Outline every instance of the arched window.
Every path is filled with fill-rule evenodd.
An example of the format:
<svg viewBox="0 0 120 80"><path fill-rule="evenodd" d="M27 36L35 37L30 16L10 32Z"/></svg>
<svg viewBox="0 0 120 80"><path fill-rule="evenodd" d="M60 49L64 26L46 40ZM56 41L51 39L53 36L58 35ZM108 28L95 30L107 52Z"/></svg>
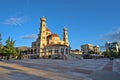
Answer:
<svg viewBox="0 0 120 80"><path fill-rule="evenodd" d="M55 53L58 53L58 49L55 49Z"/></svg>
<svg viewBox="0 0 120 80"><path fill-rule="evenodd" d="M66 47L66 54L68 54L68 49Z"/></svg>
<svg viewBox="0 0 120 80"><path fill-rule="evenodd" d="M36 49L34 49L34 53L36 54Z"/></svg>
<svg viewBox="0 0 120 80"><path fill-rule="evenodd" d="M31 49L31 54L33 54L33 49Z"/></svg>
<svg viewBox="0 0 120 80"><path fill-rule="evenodd" d="M64 54L64 48L61 48L61 53Z"/></svg>
<svg viewBox="0 0 120 80"><path fill-rule="evenodd" d="M43 27L45 27L45 24L43 24Z"/></svg>

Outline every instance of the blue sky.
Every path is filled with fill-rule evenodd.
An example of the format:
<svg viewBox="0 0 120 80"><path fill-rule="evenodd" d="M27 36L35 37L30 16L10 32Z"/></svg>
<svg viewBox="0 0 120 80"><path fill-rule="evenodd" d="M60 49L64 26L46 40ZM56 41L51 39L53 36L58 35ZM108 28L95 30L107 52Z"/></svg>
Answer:
<svg viewBox="0 0 120 80"><path fill-rule="evenodd" d="M60 35L61 39L62 39L63 30L63 26L68 28L69 39L72 49L80 49L80 45L90 43L94 45L98 45L103 46L106 40L107 41L120 41L120 0L1 0L0 3L0 32L2 35L2 42L5 43L5 41L8 37L9 36L16 41L15 45L16 47L21 46L31 46L31 42L35 40L36 36L39 32L39 28L40 18L41 17L43 16L47 18L47 25L50 30L54 33L56 33Z"/></svg>

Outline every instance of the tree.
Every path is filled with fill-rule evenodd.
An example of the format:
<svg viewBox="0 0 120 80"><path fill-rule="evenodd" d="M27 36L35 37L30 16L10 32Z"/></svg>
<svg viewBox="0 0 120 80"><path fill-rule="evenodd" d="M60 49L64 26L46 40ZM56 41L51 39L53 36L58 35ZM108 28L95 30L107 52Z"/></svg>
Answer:
<svg viewBox="0 0 120 80"><path fill-rule="evenodd" d="M117 51L113 49L114 50L110 50L110 57L117 57L118 56L118 52Z"/></svg>
<svg viewBox="0 0 120 80"><path fill-rule="evenodd" d="M17 50L17 59L21 59L21 50Z"/></svg>
<svg viewBox="0 0 120 80"><path fill-rule="evenodd" d="M108 50L102 53L105 57L110 57L110 51Z"/></svg>
<svg viewBox="0 0 120 80"><path fill-rule="evenodd" d="M2 44L2 37L0 32L0 44Z"/></svg>
<svg viewBox="0 0 120 80"><path fill-rule="evenodd" d="M6 43L4 47L2 44L2 37L0 33L0 56L3 56L1 57L6 56L7 56L8 61L10 57L10 56L15 57L20 55L20 51L17 51L15 47L15 41L13 40L9 37L8 38L6 41Z"/></svg>
<svg viewBox="0 0 120 80"><path fill-rule="evenodd" d="M120 58L120 51L119 49L118 55Z"/></svg>
<svg viewBox="0 0 120 80"><path fill-rule="evenodd" d="M5 49L5 53L7 53L8 58L8 60L10 56L15 57L17 55L17 51L14 44L15 44L15 40L14 42L9 36L8 39L6 41Z"/></svg>
<svg viewBox="0 0 120 80"><path fill-rule="evenodd" d="M0 33L0 55L1 57L5 56L3 57L7 56L6 52L4 51L6 50L4 46L2 44L2 35Z"/></svg>
<svg viewBox="0 0 120 80"><path fill-rule="evenodd" d="M2 53L2 37L0 33L0 53Z"/></svg>

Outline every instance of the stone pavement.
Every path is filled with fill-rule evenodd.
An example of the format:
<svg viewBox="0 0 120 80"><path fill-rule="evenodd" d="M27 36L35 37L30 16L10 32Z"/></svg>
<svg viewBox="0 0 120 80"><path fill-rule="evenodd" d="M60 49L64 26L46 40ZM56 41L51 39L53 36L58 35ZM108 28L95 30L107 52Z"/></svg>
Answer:
<svg viewBox="0 0 120 80"><path fill-rule="evenodd" d="M118 72L106 71L96 71L94 72L90 75L93 80L120 80L120 74L116 73Z"/></svg>
<svg viewBox="0 0 120 80"><path fill-rule="evenodd" d="M98 60L90 59L86 59L74 61L55 60L41 59L31 59L27 60L13 60L2 62L0 62L0 80L120 80L120 59L115 59L112 61L111 61L108 59L96 59Z"/></svg>
<svg viewBox="0 0 120 80"><path fill-rule="evenodd" d="M120 74L118 72L120 71L118 70L119 66L117 65L116 65L117 66L113 66L113 62L114 62L114 65L115 65L116 62L116 60L108 62L103 68L101 71L97 71L93 72L90 76L93 80L120 80ZM116 73L113 69L116 67L117 67Z"/></svg>

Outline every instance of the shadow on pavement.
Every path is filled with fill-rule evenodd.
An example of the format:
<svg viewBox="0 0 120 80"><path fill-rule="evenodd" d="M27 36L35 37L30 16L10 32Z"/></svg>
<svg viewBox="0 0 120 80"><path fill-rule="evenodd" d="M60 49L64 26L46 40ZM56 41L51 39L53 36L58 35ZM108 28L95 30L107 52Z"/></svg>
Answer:
<svg viewBox="0 0 120 80"><path fill-rule="evenodd" d="M9 70L11 72L7 73L3 72L3 74L2 73L2 71L0 75L5 75L6 76L0 77L0 80L6 80L4 79L9 80L52 80L50 79L44 78L40 76L38 76L21 71L23 70L18 69L5 66L0 66L0 68L2 68L6 70Z"/></svg>

